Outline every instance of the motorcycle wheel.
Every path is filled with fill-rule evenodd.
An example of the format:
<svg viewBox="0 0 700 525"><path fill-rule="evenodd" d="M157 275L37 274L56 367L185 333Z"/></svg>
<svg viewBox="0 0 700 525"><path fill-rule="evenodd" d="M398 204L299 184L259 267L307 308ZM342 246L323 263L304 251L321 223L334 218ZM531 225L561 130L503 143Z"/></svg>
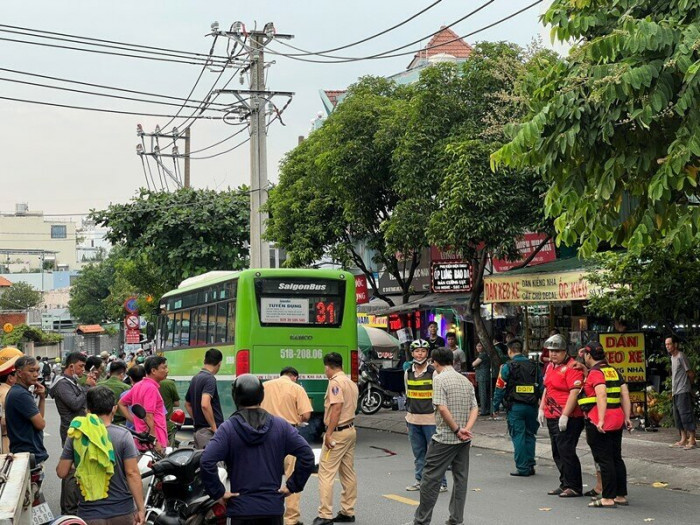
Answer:
<svg viewBox="0 0 700 525"><path fill-rule="evenodd" d="M361 412L367 415L371 415L377 413L382 407L382 396L380 392L376 391L367 391L361 396L360 401L360 408Z"/></svg>

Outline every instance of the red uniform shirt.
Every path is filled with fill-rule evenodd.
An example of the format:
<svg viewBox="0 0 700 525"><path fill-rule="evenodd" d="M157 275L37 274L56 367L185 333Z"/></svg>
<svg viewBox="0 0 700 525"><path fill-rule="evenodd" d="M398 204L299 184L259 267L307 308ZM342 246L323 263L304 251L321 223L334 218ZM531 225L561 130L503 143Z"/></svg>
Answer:
<svg viewBox="0 0 700 525"><path fill-rule="evenodd" d="M554 363L550 363L545 372L544 383L546 390L544 406L545 417L549 419L557 419L561 416L568 399L571 390L582 388L584 375L583 372L572 367L573 358L568 358L565 362L560 365L554 365ZM578 405L568 417L584 417L581 410Z"/></svg>
<svg viewBox="0 0 700 525"><path fill-rule="evenodd" d="M621 407L615 408L607 408L605 412L603 429L606 431L615 431L624 427L624 414ZM595 387L599 385L605 385L605 378L603 372L594 368L589 373L584 384L584 393L586 397L596 397ZM599 421L597 404L585 415L593 424L597 426Z"/></svg>

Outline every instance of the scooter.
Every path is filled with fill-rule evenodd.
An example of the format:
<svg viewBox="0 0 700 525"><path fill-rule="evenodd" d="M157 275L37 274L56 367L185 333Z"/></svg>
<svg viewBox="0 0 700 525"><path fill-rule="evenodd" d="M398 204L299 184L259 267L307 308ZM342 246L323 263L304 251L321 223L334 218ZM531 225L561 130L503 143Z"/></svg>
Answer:
<svg viewBox="0 0 700 525"><path fill-rule="evenodd" d="M359 404L361 412L368 415L374 414L382 408L394 408L398 409L398 399L402 394L386 389L382 386L379 375L379 368L369 361L365 361L360 368L360 375L358 380L359 396Z"/></svg>
<svg viewBox="0 0 700 525"><path fill-rule="evenodd" d="M222 505L216 506L217 502L207 496L199 478L199 461L203 451L190 448L166 448L164 454L159 454L155 448L155 439L148 431L140 433L131 430L132 435L146 450L139 460L139 467L144 485L145 517L147 524L170 525L182 524L193 525L204 523L213 523L221 519L226 520L226 508ZM133 414L145 421L146 410L138 404L131 407ZM219 480L228 488L228 475L224 467L218 467ZM180 426L183 421L170 419Z"/></svg>

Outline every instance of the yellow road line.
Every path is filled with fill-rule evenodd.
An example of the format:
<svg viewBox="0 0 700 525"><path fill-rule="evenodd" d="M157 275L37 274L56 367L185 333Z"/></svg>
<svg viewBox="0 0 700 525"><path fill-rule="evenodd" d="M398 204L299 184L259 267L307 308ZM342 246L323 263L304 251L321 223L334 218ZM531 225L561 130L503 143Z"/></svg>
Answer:
<svg viewBox="0 0 700 525"><path fill-rule="evenodd" d="M419 501L401 496L393 494L388 494L382 496L385 497L385 498L400 502L408 505L417 506L419 505Z"/></svg>

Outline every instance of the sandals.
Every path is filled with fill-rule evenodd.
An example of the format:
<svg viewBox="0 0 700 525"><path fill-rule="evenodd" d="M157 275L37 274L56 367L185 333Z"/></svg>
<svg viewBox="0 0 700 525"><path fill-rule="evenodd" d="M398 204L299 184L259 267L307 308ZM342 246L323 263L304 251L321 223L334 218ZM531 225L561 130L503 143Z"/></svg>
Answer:
<svg viewBox="0 0 700 525"><path fill-rule="evenodd" d="M617 508L618 504L616 503L611 504L613 505L607 505L602 503L602 500L596 500L587 505L590 508L607 508L605 509L612 508Z"/></svg>
<svg viewBox="0 0 700 525"><path fill-rule="evenodd" d="M590 490L584 493L583 495L589 497L596 497L600 495L602 493L597 492L594 487L593 489Z"/></svg>
<svg viewBox="0 0 700 525"><path fill-rule="evenodd" d="M568 488L564 490L559 494L560 499L561 498L566 498L581 497L582 494L575 491L572 489Z"/></svg>
<svg viewBox="0 0 700 525"><path fill-rule="evenodd" d="M562 494L563 490L562 488L559 488L548 491L547 494L549 495L560 496L558 495Z"/></svg>

